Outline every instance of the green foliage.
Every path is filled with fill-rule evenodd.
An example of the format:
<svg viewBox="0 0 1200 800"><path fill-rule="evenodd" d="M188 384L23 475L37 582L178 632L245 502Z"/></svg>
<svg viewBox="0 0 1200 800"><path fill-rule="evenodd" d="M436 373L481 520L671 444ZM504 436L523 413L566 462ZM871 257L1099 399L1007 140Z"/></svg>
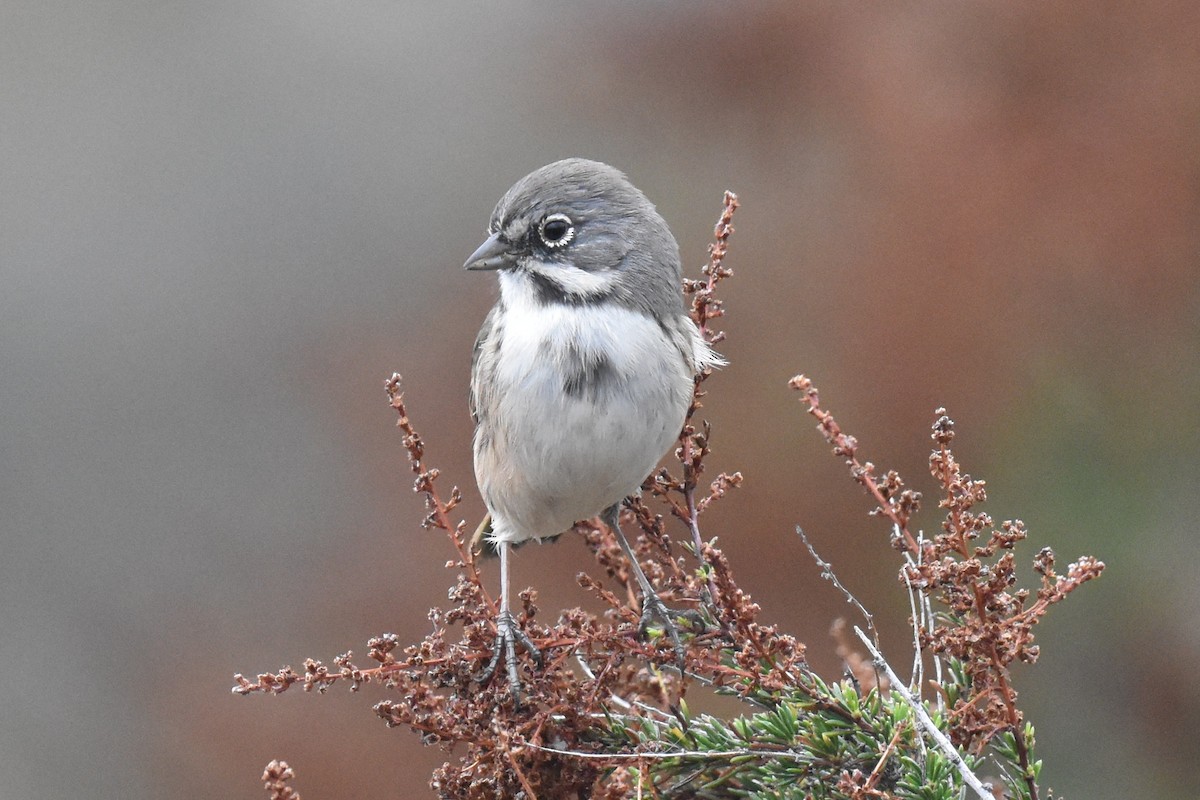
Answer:
<svg viewBox="0 0 1200 800"><path fill-rule="evenodd" d="M805 690L777 699L769 709L725 720L708 714L692 715L683 704L674 718L656 715L636 716L611 714L601 739L607 752L639 752L645 756L636 767L624 767L634 784L654 791L647 796L705 798L803 798L807 800L848 800L867 797L892 797L910 800L952 800L963 796L966 787L963 778L949 758L927 742L907 701L898 693L873 689L864 692L849 678L830 685L810 674ZM999 770L1019 772L1019 759L1014 747L997 753ZM926 704L927 711L944 731L944 714ZM980 761L968 756L965 761L973 770Z"/></svg>

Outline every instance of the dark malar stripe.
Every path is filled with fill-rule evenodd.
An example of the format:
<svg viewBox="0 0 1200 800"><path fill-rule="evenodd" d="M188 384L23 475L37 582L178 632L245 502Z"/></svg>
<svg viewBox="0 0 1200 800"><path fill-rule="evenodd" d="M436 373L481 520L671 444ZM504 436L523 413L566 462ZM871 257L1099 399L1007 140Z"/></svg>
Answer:
<svg viewBox="0 0 1200 800"><path fill-rule="evenodd" d="M592 295L570 293L552 279L543 274L529 270L525 274L533 286L540 301L545 304L554 304L567 305L579 307L599 304L612 300L612 295L608 292Z"/></svg>

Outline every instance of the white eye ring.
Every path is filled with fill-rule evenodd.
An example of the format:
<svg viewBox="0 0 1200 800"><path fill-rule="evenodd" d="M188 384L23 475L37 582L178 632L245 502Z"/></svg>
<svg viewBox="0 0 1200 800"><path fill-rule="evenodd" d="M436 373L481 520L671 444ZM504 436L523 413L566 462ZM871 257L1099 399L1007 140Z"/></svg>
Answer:
<svg viewBox="0 0 1200 800"><path fill-rule="evenodd" d="M575 235L575 228L570 218L563 213L555 213L545 217L538 226L538 234L544 245L550 248L564 247L572 241ZM547 237L547 227L553 223L565 223L567 227L566 231L557 238L552 239Z"/></svg>

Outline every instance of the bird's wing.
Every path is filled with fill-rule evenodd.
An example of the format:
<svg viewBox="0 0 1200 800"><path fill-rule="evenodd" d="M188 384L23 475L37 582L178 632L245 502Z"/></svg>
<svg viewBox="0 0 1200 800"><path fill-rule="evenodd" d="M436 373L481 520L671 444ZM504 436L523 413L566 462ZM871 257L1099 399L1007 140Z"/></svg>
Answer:
<svg viewBox="0 0 1200 800"><path fill-rule="evenodd" d="M491 379L490 375L483 374L485 370L481 357L485 350L495 350L493 338L495 331L499 308L497 304L486 317L477 336L473 347L471 373L469 405L472 418L476 425L480 424L483 411L487 406L483 401L483 393L488 390Z"/></svg>

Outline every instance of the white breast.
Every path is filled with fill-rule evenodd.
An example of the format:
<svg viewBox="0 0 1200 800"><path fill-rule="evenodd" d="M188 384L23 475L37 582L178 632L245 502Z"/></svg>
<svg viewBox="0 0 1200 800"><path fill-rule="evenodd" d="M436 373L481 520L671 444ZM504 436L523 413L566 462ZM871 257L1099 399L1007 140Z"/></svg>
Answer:
<svg viewBox="0 0 1200 800"><path fill-rule="evenodd" d="M476 475L490 510L496 539L512 541L555 535L633 493L678 436L692 393L692 368L659 324L646 314L614 304L572 306L540 302L521 274L502 273L500 279L506 309L495 373L495 411L490 440L476 446ZM603 392L565 393L564 381L580 372L581 363L606 363Z"/></svg>

